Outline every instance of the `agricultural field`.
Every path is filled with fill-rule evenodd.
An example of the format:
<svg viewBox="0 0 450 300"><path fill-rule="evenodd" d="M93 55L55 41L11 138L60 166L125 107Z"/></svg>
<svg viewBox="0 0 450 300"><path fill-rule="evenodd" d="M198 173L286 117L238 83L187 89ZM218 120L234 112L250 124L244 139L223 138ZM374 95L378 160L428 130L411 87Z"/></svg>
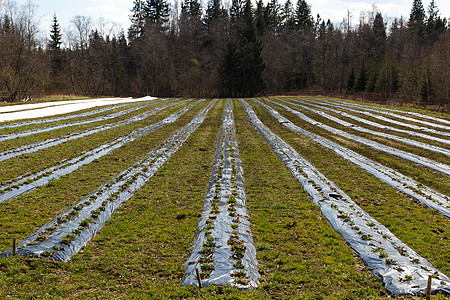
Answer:
<svg viewBox="0 0 450 300"><path fill-rule="evenodd" d="M393 296L406 299L424 297L430 278L432 299L447 299L450 294L450 115L415 109L372 105L325 97L263 97L251 99L148 99L85 109L55 116L0 122L0 299L19 299L29 298L110 299L116 298L157 299L176 298L227 299L385 299Z"/></svg>

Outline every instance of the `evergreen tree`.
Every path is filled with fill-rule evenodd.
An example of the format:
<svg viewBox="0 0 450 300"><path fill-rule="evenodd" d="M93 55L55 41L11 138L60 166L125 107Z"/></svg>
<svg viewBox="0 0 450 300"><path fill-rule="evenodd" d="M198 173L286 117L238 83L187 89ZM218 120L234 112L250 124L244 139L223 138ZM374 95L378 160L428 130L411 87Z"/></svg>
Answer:
<svg viewBox="0 0 450 300"><path fill-rule="evenodd" d="M356 79L355 76L354 68L352 68L349 75L347 82L347 91L352 91L354 90L355 82Z"/></svg>
<svg viewBox="0 0 450 300"><path fill-rule="evenodd" d="M232 0L232 6L231 6L229 15L232 22L235 22L241 18L243 7L243 0Z"/></svg>
<svg viewBox="0 0 450 300"><path fill-rule="evenodd" d="M365 91L367 86L368 78L367 69L365 63L363 62L360 69L358 78L357 79L355 85L355 90L358 91Z"/></svg>
<svg viewBox="0 0 450 300"><path fill-rule="evenodd" d="M373 53L376 58L383 58L385 50L387 37L386 30L383 18L381 13L377 12L373 23L372 45Z"/></svg>
<svg viewBox="0 0 450 300"><path fill-rule="evenodd" d="M50 33L49 49L52 69L51 72L51 76L55 87L59 88L61 85L59 81L59 74L62 70L63 66L63 54L61 50L62 38L60 27L58 20L55 13Z"/></svg>
<svg viewBox="0 0 450 300"><path fill-rule="evenodd" d="M298 0L297 3L295 13L295 27L296 29L301 31L306 32L310 31L313 27L314 26L314 22L311 14L311 10L309 6L305 0Z"/></svg>
<svg viewBox="0 0 450 300"><path fill-rule="evenodd" d="M255 22L253 16L251 4L251 0L246 0L242 16L243 23L240 25L238 39L235 43L231 41L228 43L223 62L221 69L220 67L223 88L222 91L228 91L230 96L240 96L249 97L263 92L267 86L263 76L266 64L262 55L262 43L257 34Z"/></svg>
<svg viewBox="0 0 450 300"><path fill-rule="evenodd" d="M197 0L187 0L183 3L182 8L182 15L186 15L190 18L200 19L202 14L202 10L200 2Z"/></svg>
<svg viewBox="0 0 450 300"><path fill-rule="evenodd" d="M423 36L424 25L425 15L425 11L421 0L414 0L410 15L408 27L411 29L419 36Z"/></svg>
<svg viewBox="0 0 450 300"><path fill-rule="evenodd" d="M144 2L143 0L134 0L134 5L132 9L131 8L132 15L130 18L131 22L131 26L129 30L129 38L132 40L140 36L143 32L144 27L145 23Z"/></svg>
<svg viewBox="0 0 450 300"><path fill-rule="evenodd" d="M143 10L145 18L145 22L157 24L164 25L169 21L170 12L170 8L168 3L164 0L146 0L144 7L144 10Z"/></svg>
<svg viewBox="0 0 450 300"><path fill-rule="evenodd" d="M255 13L255 23L257 31L259 36L262 36L265 32L266 28L265 15L265 9L264 5L263 0L259 0L257 3L257 7Z"/></svg>
<svg viewBox="0 0 450 300"><path fill-rule="evenodd" d="M440 34L444 32L446 28L446 24L445 20L441 19L439 15L439 10L437 6L436 5L434 0L432 0L429 5L428 10L428 17L426 21L426 31L428 39L429 42L432 43L436 42L439 38Z"/></svg>
<svg viewBox="0 0 450 300"><path fill-rule="evenodd" d="M293 6L291 0L287 0L284 5L282 10L281 21L282 25L287 28L289 28L291 29L295 27L295 16Z"/></svg>
<svg viewBox="0 0 450 300"><path fill-rule="evenodd" d="M278 4L278 0L270 0L267 5L264 14L265 19L266 27L271 30L275 30L279 27L281 23L280 16L280 5Z"/></svg>
<svg viewBox="0 0 450 300"><path fill-rule="evenodd" d="M217 20L223 18L227 16L227 14L226 10L222 8L221 1L219 0L209 0L207 8L203 20L206 27L209 28L213 22L214 23Z"/></svg>
<svg viewBox="0 0 450 300"><path fill-rule="evenodd" d="M59 51L62 43L61 38L62 40L62 37L60 27L56 14L54 14L53 21L51 28L50 35L49 49L52 51Z"/></svg>

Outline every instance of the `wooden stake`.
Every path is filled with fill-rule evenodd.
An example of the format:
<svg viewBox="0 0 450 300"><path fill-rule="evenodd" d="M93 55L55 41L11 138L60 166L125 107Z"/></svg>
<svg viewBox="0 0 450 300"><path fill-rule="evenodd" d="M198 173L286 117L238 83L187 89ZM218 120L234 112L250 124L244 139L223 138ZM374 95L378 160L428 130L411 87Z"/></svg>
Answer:
<svg viewBox="0 0 450 300"><path fill-rule="evenodd" d="M429 300L431 299L431 287L432 279L432 275L429 275L428 277L427 290L426 295L426 299Z"/></svg>
<svg viewBox="0 0 450 300"><path fill-rule="evenodd" d="M13 238L13 246L12 250L14 250L12 252L14 257L16 254L16 238Z"/></svg>
<svg viewBox="0 0 450 300"><path fill-rule="evenodd" d="M196 275L198 282L199 289L200 288L202 288L202 284L200 274L198 269L196 269Z"/></svg>

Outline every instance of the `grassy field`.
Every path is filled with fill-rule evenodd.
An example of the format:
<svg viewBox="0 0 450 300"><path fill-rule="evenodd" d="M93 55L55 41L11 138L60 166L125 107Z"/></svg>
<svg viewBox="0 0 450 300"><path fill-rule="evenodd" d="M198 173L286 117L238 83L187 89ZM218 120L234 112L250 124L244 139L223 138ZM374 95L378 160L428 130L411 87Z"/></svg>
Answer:
<svg viewBox="0 0 450 300"><path fill-rule="evenodd" d="M233 101L237 140L244 170L248 207L261 278L260 288L254 290L244 291L229 287L179 287L185 271L183 265L190 254L210 175L225 102L221 100L216 103L202 124L183 145L136 194L117 211L102 230L68 263L56 262L35 258L0 258L0 299L96 299L178 299L182 298L217 299L387 299L388 295L379 278L374 277L361 260L332 228L289 171L249 122L240 101ZM260 105L248 101L264 123L350 196L355 202L446 275L450 276L450 225L448 219L389 186L310 140L285 128ZM13 237L21 240L139 159L192 119L206 102L197 105L175 122L151 133L45 186L6 202L0 204L0 251L8 250ZM178 105L162 111L143 121L109 130L101 135L94 135L11 160L0 162L1 180L7 180L42 165L50 165L61 159L72 156L84 149L91 148L130 132L135 129L158 121L179 109ZM297 125L334 141L397 170L445 194L450 195L449 177L332 135L303 122L296 116L272 106ZM448 158L442 157L444 163L449 163ZM432 299L446 299L441 295Z"/></svg>

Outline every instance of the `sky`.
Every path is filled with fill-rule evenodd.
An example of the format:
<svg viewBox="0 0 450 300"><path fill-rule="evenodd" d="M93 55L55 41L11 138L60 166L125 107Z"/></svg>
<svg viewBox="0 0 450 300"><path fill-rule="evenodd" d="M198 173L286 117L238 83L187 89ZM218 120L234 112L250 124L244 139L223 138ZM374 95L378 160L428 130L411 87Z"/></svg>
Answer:
<svg viewBox="0 0 450 300"><path fill-rule="evenodd" d="M48 32L54 14L56 14L64 33L69 27L71 19L76 15L88 16L92 17L94 24L98 24L99 18L103 18L103 23L107 20L119 25L123 28L126 32L130 25L129 17L131 9L133 5L133 0L62 0L58 1L52 0L31 0L37 7L37 16L40 20L40 27L43 32ZM386 21L402 16L408 19L411 9L413 0L336 0L332 1L328 0L306 0L311 7L312 13L315 18L318 13L325 20L330 19L333 23L337 24L347 17L347 13L350 12L351 22L354 25L359 23L361 12L371 11L374 4L380 10ZM441 17L450 18L450 1L446 0L434 0L439 9ZM425 10L426 10L431 0L422 0ZM25 3L30 0L15 0L16 3L20 5ZM205 6L207 0L201 0ZM282 4L286 0L277 0ZM295 4L297 0L290 0Z"/></svg>

